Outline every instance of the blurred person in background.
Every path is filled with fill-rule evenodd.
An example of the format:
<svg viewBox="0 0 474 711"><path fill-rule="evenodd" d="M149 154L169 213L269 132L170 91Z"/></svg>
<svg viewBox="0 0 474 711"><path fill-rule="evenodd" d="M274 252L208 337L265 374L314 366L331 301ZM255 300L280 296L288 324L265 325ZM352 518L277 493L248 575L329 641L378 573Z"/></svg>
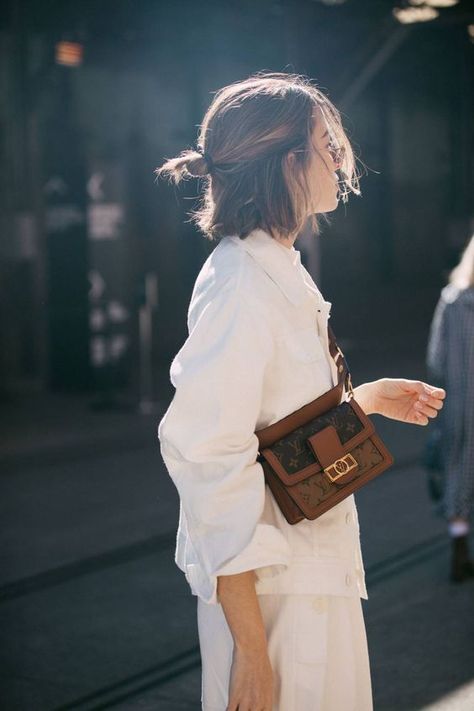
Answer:
<svg viewBox="0 0 474 711"><path fill-rule="evenodd" d="M302 263L294 243L310 218L313 234L319 234L317 217L336 209L340 196L346 201L350 191L360 195L353 152L336 107L307 78L294 74L261 72L217 91L200 128L198 147L167 160L156 172L178 182L185 176L205 179L203 203L192 216L203 233L218 244L203 265L194 285L188 312L188 337L171 364L170 374L175 394L158 428L162 457L181 498L175 560L197 598L197 617L202 666L202 709L215 711L372 711L371 677L361 599L366 597L356 504L352 494L317 519L288 524L265 482L255 431L272 424L331 389L337 382L337 368L329 350L327 329L330 307ZM355 387L353 395L367 414L376 413L408 423L425 425L440 411L445 392L420 381L384 378Z"/></svg>
<svg viewBox="0 0 474 711"><path fill-rule="evenodd" d="M474 576L474 563L469 557L468 539L474 499L474 234L465 248L458 265L450 272L448 284L442 289L431 324L427 352L427 366L431 378L448 392L445 407L439 420L440 436L439 443L444 479L443 492L440 509L447 521L449 534L452 540L452 548L450 578L453 582L461 582Z"/></svg>

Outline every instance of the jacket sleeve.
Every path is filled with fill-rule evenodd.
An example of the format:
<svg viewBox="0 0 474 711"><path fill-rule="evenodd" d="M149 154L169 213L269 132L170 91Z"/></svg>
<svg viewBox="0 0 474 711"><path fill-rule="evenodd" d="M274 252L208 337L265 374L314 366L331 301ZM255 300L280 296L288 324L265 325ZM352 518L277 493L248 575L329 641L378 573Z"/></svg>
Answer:
<svg viewBox="0 0 474 711"><path fill-rule="evenodd" d="M172 362L170 374L175 390L173 399L158 428L161 453L169 473L179 493L181 514L186 518L187 537L185 571L186 577L195 591L206 603L217 603L217 576L262 568L263 577L280 572L289 563L290 551L285 537L275 526L259 523L265 501L265 484L262 466L256 460L259 441L254 433L261 408L263 383L274 346L271 330L257 304L252 303L240 292L235 281L231 280L225 287L214 291L212 298L199 296L199 315L191 314L188 338Z"/></svg>

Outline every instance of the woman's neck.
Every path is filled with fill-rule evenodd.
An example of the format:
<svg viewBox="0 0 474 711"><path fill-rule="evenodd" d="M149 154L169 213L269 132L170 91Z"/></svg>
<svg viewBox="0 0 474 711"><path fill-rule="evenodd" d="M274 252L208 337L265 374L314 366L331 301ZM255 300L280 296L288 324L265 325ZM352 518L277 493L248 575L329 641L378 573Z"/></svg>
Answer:
<svg viewBox="0 0 474 711"><path fill-rule="evenodd" d="M276 235L275 238L278 242L289 249L291 249L294 245L294 243L296 239L296 235L294 236L283 237L279 235Z"/></svg>

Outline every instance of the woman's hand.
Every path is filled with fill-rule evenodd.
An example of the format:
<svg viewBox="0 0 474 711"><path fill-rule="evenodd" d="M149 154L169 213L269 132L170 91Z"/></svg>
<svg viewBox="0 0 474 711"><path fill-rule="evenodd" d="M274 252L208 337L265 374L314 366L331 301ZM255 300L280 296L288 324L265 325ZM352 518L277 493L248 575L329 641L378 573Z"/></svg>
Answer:
<svg viewBox="0 0 474 711"><path fill-rule="evenodd" d="M267 651L265 647L257 649L242 649L235 645L231 670L229 692L229 701L226 711L271 711L273 704L273 674Z"/></svg>
<svg viewBox="0 0 474 711"><path fill-rule="evenodd" d="M354 389L354 397L367 414L373 413L380 414L386 417L410 424L427 425L430 418L435 418L443 406L443 401L446 396L446 391L441 388L435 387L421 381L402 379L383 378L376 381L365 383Z"/></svg>

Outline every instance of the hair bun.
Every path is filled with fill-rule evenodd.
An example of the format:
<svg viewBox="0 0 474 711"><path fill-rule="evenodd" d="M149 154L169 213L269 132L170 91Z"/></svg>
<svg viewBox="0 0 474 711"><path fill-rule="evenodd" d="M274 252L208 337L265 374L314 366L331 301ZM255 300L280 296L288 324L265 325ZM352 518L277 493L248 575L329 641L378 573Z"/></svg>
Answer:
<svg viewBox="0 0 474 711"><path fill-rule="evenodd" d="M209 165L205 155L202 152L194 151L192 155L188 159L186 165L186 169L189 174L193 177L203 177L209 173Z"/></svg>
<svg viewBox="0 0 474 711"><path fill-rule="evenodd" d="M202 154L203 157L206 162L208 169L209 174L212 170L213 170L214 166L213 160L208 152L204 151Z"/></svg>

